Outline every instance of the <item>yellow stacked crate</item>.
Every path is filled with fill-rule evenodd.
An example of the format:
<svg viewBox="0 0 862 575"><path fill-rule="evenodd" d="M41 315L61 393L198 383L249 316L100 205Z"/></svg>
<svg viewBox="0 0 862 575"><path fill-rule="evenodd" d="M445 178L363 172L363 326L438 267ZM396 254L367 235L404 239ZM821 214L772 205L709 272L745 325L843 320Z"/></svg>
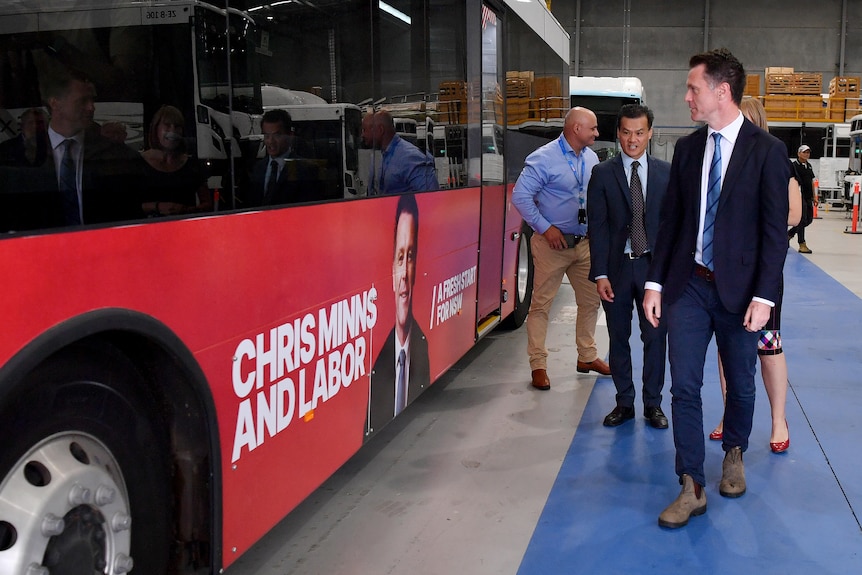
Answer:
<svg viewBox="0 0 862 575"><path fill-rule="evenodd" d="M451 124L467 124L467 108L466 83L462 82L441 82L439 87L438 102L438 117L440 122Z"/></svg>

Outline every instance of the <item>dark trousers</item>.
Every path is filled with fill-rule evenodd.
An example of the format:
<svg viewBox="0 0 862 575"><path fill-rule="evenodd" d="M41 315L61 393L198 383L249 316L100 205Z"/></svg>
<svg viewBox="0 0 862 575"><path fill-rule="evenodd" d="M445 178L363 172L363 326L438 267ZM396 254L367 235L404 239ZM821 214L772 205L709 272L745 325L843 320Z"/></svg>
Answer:
<svg viewBox="0 0 862 575"><path fill-rule="evenodd" d="M721 303L714 283L693 275L680 299L666 308L668 324L668 344L672 381L671 387L673 432L676 451L676 475L689 474L699 485L705 485L704 466L705 453L701 391L708 345L714 333L723 363L727 382L727 393L725 409L723 447L725 451L737 446L746 451L752 424L755 396L755 385L754 381L758 332L748 333L743 326L744 314L730 313ZM717 362L711 361L705 368L717 371Z"/></svg>
<svg viewBox="0 0 862 575"><path fill-rule="evenodd" d="M803 199L802 206L802 214L798 225L787 231L790 238L791 238L796 234L798 243L806 243L805 236L805 229L813 220L813 200L809 200Z"/></svg>
<svg viewBox="0 0 862 575"><path fill-rule="evenodd" d="M646 275L650 259L647 254L637 259L624 258L618 277L612 285L614 293L614 303L602 301L606 317L609 336L609 363L616 389L616 405L624 407L633 407L636 393L633 381L630 339L632 330L632 313L633 307L637 309L643 349L643 395L642 400L645 407L661 406L661 392L664 384L667 346L667 321L662 317L658 328L653 328L646 319L642 305Z"/></svg>

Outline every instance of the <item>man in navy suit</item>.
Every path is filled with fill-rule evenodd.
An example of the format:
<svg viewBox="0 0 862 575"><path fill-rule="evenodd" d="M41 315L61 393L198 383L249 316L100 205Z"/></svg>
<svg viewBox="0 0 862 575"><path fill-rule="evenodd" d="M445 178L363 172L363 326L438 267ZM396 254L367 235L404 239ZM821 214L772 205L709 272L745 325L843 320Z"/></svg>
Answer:
<svg viewBox="0 0 862 575"><path fill-rule="evenodd" d="M668 346L672 380L672 415L677 471L682 488L678 498L659 515L659 524L670 529L685 526L691 516L706 513L704 463L705 453L701 395L706 349L714 333L727 378L722 476L718 491L725 497L740 497L746 490L742 453L746 450L751 429L755 395L754 376L758 335L778 297L781 274L788 247L786 228L788 205L787 183L791 175L784 144L744 118L739 109L747 76L742 65L726 48L692 56L685 97L693 120L708 124L677 142L661 217L659 234L648 273L643 305L649 321L657 327L664 311L668 324Z"/></svg>
<svg viewBox="0 0 862 575"><path fill-rule="evenodd" d="M604 426L614 427L634 418L635 388L633 382L630 340L633 305L638 310L641 339L644 345L643 392L644 416L653 428L666 429L669 421L661 409L661 393L664 382L666 355L666 323L662 318L657 328L650 325L640 304L643 298L647 270L658 232L660 209L668 184L670 163L648 156L646 149L652 135L653 113L647 106L631 104L622 107L617 118L617 134L623 153L605 161L595 167L589 184L587 206L590 235L591 280L595 282L606 314L610 345L609 362L616 390L616 406L604 419Z"/></svg>

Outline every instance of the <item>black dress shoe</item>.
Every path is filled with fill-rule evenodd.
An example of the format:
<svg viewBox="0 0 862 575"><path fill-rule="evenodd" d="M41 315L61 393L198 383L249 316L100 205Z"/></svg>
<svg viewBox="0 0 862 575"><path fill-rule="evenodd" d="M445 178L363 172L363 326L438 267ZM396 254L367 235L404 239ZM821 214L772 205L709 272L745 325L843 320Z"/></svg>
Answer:
<svg viewBox="0 0 862 575"><path fill-rule="evenodd" d="M652 427L658 429L668 429L668 420L660 406L654 406L645 408L644 415L645 419L647 419Z"/></svg>
<svg viewBox="0 0 862 575"><path fill-rule="evenodd" d="M633 407L627 407L617 406L604 418L603 425L609 427L613 427L618 426L626 421L635 418L635 412Z"/></svg>

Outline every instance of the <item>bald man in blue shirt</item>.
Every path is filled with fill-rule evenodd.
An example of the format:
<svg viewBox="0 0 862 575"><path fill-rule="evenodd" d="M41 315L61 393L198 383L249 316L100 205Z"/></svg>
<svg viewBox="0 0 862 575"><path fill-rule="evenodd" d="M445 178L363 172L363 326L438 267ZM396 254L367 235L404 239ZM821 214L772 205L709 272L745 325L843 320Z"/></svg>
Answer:
<svg viewBox="0 0 862 575"><path fill-rule="evenodd" d="M603 375L610 375L610 368L598 355L594 337L600 303L600 299L594 285L589 279L590 257L587 235L586 206L587 189L593 167L599 163L596 153L589 148L598 135L596 114L586 108L574 107L567 113L562 134L529 155L514 188L512 200L522 217L534 231L531 241L534 270L532 301L527 319L528 349L533 387L543 390L551 389L547 370L547 350L545 345L549 311L564 275L568 277L575 293L577 305L576 340L578 351L577 371L583 373L594 371Z"/></svg>

